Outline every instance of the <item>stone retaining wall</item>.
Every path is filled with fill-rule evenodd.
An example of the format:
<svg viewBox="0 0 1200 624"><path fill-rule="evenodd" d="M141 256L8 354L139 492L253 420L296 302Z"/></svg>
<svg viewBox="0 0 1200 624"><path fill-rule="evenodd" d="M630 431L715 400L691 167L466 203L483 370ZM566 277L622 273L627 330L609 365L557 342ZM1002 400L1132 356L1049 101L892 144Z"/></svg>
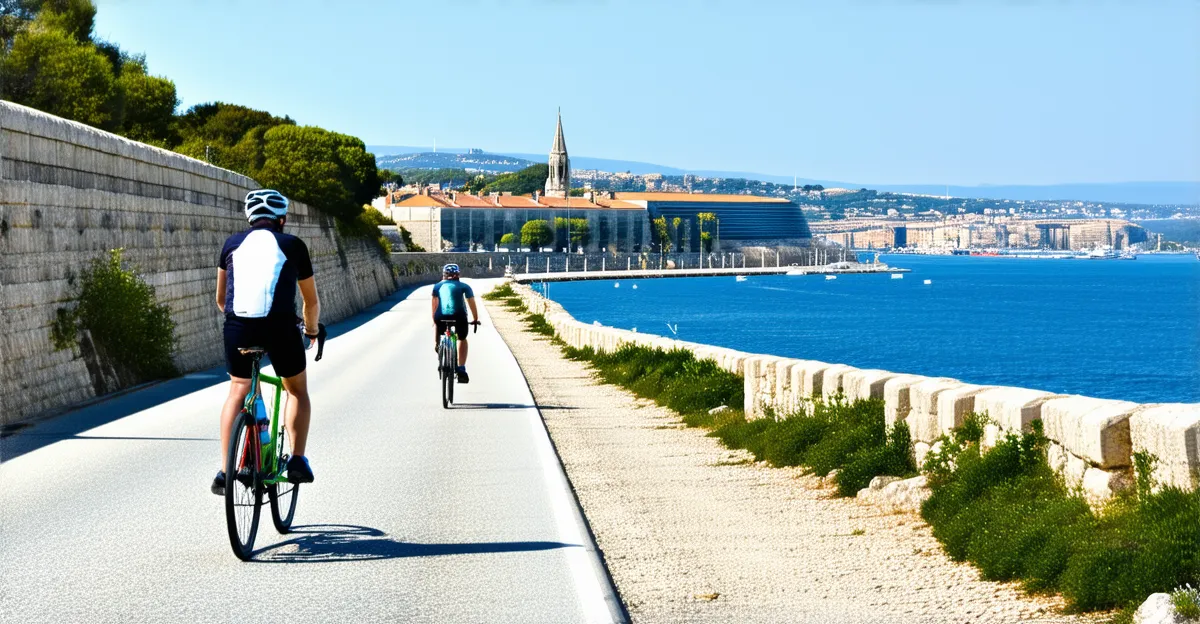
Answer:
<svg viewBox="0 0 1200 624"><path fill-rule="evenodd" d="M67 305L75 291L75 279L89 262L116 248L125 248L125 257L156 290L158 300L170 306L179 344L173 360L182 372L214 366L223 360L219 312L215 305L215 267L225 237L246 227L242 204L245 192L258 186L252 179L205 163L11 103L0 101L0 316L3 377L0 381L0 424L14 422L74 404L115 389L78 348L55 352L49 340L50 327L58 308ZM314 262L324 322L338 321L378 301L397 288L392 268L372 241L340 236L332 220L297 202L292 202L287 229L306 241Z"/></svg>
<svg viewBox="0 0 1200 624"><path fill-rule="evenodd" d="M1034 420L1040 420L1051 443L1047 454L1052 466L1065 476L1069 486L1080 487L1089 498L1098 502L1132 483L1132 453L1145 450L1158 458L1153 477L1160 483L1188 489L1200 488L1200 404L1138 404L1129 402L1056 394L1030 389L969 384L947 378L935 378L743 352L603 326L580 323L555 302L543 298L527 285L511 284L532 312L543 314L567 345L612 351L627 343L667 349L677 348L692 351L697 358L714 360L722 369L745 377L745 414L748 419L767 417L786 418L814 400L831 400L839 396L848 401L873 398L884 400L886 424L908 423L919 463L942 435L961 425L966 414L985 413L989 419L983 442L988 447L1009 432L1029 431Z"/></svg>

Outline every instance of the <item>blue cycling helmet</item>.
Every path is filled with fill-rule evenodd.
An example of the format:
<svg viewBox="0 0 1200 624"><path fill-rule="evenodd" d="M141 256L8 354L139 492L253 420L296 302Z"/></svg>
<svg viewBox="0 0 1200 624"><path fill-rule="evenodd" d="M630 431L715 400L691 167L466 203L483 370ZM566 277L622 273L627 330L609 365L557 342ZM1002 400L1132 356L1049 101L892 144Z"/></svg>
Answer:
<svg viewBox="0 0 1200 624"><path fill-rule="evenodd" d="M443 275L460 275L460 269L459 265L452 263L443 266Z"/></svg>
<svg viewBox="0 0 1200 624"><path fill-rule="evenodd" d="M261 189L248 192L245 198L245 213L248 221L252 223L261 218L281 219L286 216L289 204L288 199L277 191L270 189Z"/></svg>

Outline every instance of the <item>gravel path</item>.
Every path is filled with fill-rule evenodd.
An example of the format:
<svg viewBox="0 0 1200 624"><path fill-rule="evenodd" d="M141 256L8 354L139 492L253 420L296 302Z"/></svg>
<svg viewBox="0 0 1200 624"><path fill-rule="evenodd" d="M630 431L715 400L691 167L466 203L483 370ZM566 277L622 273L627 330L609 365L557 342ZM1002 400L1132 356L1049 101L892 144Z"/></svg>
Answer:
<svg viewBox="0 0 1200 624"><path fill-rule="evenodd" d="M776 469L754 463L746 453L729 450L700 430L685 428L673 412L593 379L585 365L567 360L546 338L524 331L516 315L494 304L489 308L493 321L521 365L617 587L634 622L1072 622L1096 619L1062 615L1059 598L1025 596L1015 585L983 581L971 566L950 561L919 516L888 514L850 499L833 498L833 489L795 469Z"/></svg>

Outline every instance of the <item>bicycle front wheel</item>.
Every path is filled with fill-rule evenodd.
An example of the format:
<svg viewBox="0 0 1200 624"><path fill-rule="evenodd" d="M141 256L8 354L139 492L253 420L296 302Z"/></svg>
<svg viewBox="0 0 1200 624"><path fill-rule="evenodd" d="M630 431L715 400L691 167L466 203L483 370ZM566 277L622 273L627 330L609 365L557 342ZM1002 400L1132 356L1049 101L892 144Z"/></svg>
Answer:
<svg viewBox="0 0 1200 624"><path fill-rule="evenodd" d="M277 531L281 534L286 534L290 531L297 504L299 484L284 481L269 486L268 491L272 520ZM282 473L285 468L290 457L291 449L291 442L286 433L286 427L279 432L277 443L277 462L278 472Z"/></svg>
<svg viewBox="0 0 1200 624"><path fill-rule="evenodd" d="M262 499L261 474L261 458L259 434L256 422L252 414L242 411L236 419L232 428L226 464L225 508L230 543L235 555L244 561L253 557L253 547L260 518Z"/></svg>

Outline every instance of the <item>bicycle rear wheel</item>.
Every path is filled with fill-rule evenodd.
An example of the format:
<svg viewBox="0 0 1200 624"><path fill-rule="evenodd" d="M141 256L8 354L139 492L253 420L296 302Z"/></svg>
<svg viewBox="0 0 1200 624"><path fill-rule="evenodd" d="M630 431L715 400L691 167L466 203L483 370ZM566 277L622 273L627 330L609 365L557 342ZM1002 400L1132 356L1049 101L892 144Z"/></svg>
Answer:
<svg viewBox="0 0 1200 624"><path fill-rule="evenodd" d="M225 503L228 533L235 556L244 561L253 557L253 547L260 518L262 499L261 474L261 458L259 434L253 415L242 411L234 421L226 463L226 474Z"/></svg>
<svg viewBox="0 0 1200 624"><path fill-rule="evenodd" d="M449 401L452 405L454 401L454 394L455 384L457 377L457 368L458 364L457 349L457 343L454 343L451 349L450 362L448 369L447 376L450 381L448 389Z"/></svg>
<svg viewBox="0 0 1200 624"><path fill-rule="evenodd" d="M269 486L268 491L272 520L277 531L281 534L287 534L290 530L297 504L299 484L284 481ZM279 474L284 471L291 452L291 442L286 433L286 428L282 428L279 433L277 441L277 465Z"/></svg>
<svg viewBox="0 0 1200 624"><path fill-rule="evenodd" d="M444 409L448 409L449 405L453 402L453 390L454 376L451 357L452 358L453 347L451 342L447 340L443 342L442 374L442 403Z"/></svg>

